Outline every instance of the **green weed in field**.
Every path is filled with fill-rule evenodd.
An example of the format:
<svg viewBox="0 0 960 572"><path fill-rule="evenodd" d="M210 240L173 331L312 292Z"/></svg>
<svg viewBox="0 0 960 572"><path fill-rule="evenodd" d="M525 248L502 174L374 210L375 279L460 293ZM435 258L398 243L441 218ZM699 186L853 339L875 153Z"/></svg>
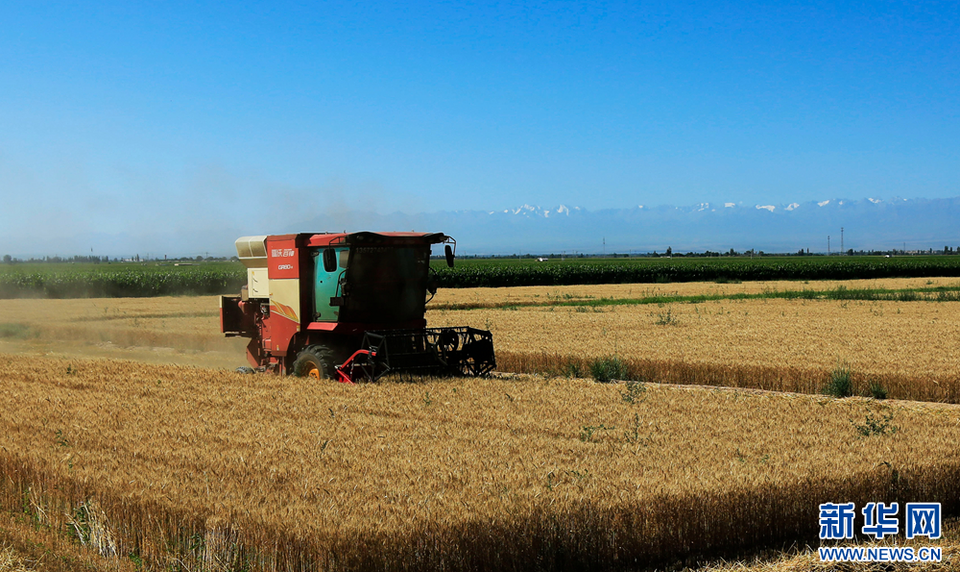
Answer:
<svg viewBox="0 0 960 572"><path fill-rule="evenodd" d="M824 389L824 393L831 396L839 398L850 397L853 393L852 373L849 367L843 365L837 367L831 374L827 384Z"/></svg>
<svg viewBox="0 0 960 572"><path fill-rule="evenodd" d="M604 383L616 380L622 380L628 378L628 371L627 364L618 357L606 357L595 360L590 364L590 369L592 377L598 382Z"/></svg>

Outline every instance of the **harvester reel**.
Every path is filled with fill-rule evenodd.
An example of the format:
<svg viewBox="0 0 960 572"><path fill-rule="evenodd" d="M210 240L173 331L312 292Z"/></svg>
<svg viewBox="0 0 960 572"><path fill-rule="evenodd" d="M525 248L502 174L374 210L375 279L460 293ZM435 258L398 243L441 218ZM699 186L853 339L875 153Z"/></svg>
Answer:
<svg viewBox="0 0 960 572"><path fill-rule="evenodd" d="M487 338L481 338L470 341L464 345L459 366L460 374L477 377L488 374L494 369L495 365L494 352L492 340Z"/></svg>
<svg viewBox="0 0 960 572"><path fill-rule="evenodd" d="M436 346L439 349L441 356L445 356L450 353L455 351L459 348L460 342L460 337L455 331L445 330L438 335Z"/></svg>
<svg viewBox="0 0 960 572"><path fill-rule="evenodd" d="M361 345L361 355L356 355L339 369L343 372L347 365L351 367L350 375L359 370L365 379L374 381L388 372L403 374L408 373L418 375L458 375L481 376L490 372L496 367L491 332L466 327L367 332Z"/></svg>

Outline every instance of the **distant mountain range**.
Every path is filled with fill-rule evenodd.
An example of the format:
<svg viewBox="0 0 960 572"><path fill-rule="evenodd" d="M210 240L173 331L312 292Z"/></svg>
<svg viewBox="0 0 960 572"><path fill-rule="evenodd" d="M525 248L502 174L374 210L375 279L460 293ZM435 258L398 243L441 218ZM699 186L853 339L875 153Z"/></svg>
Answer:
<svg viewBox="0 0 960 572"><path fill-rule="evenodd" d="M578 206L561 205L550 208L528 205L496 211L451 211L414 215L395 213L387 215L351 213L347 220L323 216L307 220L300 228L339 230L346 228L424 230L438 230L456 237L465 253L489 254L582 252L587 253L627 253L664 252L669 246L676 252L702 251L755 250L769 252L796 252L801 249L822 252L830 251L853 250L922 250L960 247L960 197L944 199L840 199L784 204L703 203L684 207L639 205L631 208L591 210Z"/></svg>
<svg viewBox="0 0 960 572"><path fill-rule="evenodd" d="M269 213L259 217L214 217L203 226L174 225L172 230L145 229L118 234L96 233L71 235L69 241L50 236L30 237L29 250L18 248L13 236L0 237L0 253L23 257L90 255L158 258L189 255L233 256L234 239L246 235L356 230L444 232L456 238L460 254L645 253L673 248L673 252L747 250L790 253L808 249L812 252L827 252L829 235L830 250L922 250L960 247L960 197L941 199L839 199L783 204L703 203L691 206L635 206L628 208L592 210L583 206L560 205L548 208L528 205L493 211L446 211L418 214L347 211L330 212L318 198L315 211L306 204L299 219L287 212L283 220ZM311 217L311 212L326 213Z"/></svg>

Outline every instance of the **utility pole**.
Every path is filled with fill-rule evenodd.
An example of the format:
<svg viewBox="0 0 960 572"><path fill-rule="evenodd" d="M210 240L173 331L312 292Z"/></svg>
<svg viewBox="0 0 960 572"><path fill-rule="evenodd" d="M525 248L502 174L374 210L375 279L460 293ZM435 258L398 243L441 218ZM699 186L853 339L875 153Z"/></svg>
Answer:
<svg viewBox="0 0 960 572"><path fill-rule="evenodd" d="M827 238L828 252L828 257L831 253L830 246L830 237L829 234Z"/></svg>
<svg viewBox="0 0 960 572"><path fill-rule="evenodd" d="M844 238L843 240L844 229L845 228L841 227L841 255L843 255L845 251L844 248Z"/></svg>

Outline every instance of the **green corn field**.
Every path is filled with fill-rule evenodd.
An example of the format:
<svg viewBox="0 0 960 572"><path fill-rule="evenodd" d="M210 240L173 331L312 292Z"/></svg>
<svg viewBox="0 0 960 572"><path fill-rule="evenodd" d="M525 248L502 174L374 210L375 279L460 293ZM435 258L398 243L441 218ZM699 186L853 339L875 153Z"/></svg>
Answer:
<svg viewBox="0 0 960 572"><path fill-rule="evenodd" d="M756 258L736 257L708 258L604 258L537 261L533 259L461 259L454 268L447 268L442 261L433 261L440 288L451 288L646 283L768 281L775 280L844 280L901 277L960 277L960 256L911 256L887 258L877 256L829 257L783 257L765 256ZM140 297L174 295L228 294L237 292L246 281L245 269L239 262L208 262L192 266L176 266L153 263L77 264L0 264L0 298L36 297L59 298L105 297Z"/></svg>

